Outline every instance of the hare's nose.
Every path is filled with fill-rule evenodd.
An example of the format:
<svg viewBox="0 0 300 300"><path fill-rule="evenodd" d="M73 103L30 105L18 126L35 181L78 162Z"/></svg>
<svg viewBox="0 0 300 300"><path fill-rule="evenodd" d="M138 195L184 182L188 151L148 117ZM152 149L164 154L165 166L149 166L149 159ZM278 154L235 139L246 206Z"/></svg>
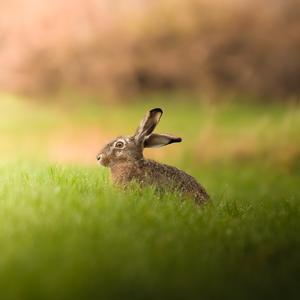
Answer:
<svg viewBox="0 0 300 300"><path fill-rule="evenodd" d="M100 161L102 157L102 154L98 154L96 157L97 160Z"/></svg>

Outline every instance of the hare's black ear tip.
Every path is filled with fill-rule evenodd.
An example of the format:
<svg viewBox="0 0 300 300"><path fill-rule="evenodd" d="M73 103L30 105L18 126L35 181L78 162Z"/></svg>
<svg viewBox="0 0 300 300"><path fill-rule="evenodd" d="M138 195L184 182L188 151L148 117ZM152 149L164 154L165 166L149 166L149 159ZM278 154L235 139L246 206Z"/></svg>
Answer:
<svg viewBox="0 0 300 300"><path fill-rule="evenodd" d="M170 137L170 139L168 143L166 144L179 143L182 141L182 138L178 137Z"/></svg>
<svg viewBox="0 0 300 300"><path fill-rule="evenodd" d="M160 108L153 108L155 109L152 109L151 108L150 113L158 113L162 114L163 112L164 111Z"/></svg>

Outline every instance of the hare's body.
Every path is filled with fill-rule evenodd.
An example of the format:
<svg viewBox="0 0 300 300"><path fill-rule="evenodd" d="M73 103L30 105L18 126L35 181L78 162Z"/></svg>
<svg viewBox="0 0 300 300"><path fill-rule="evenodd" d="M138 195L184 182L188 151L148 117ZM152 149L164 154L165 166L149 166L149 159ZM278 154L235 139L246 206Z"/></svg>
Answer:
<svg viewBox="0 0 300 300"><path fill-rule="evenodd" d="M169 135L156 134L152 133L160 119L162 114L162 109L152 109L142 121L136 132L133 136L121 136L106 145L97 156L97 159L101 165L111 168L112 178L114 183L125 186L133 180L143 186L154 186L160 191L165 190L176 191L184 196L191 197L199 204L204 203L209 197L205 190L193 177L182 171L174 167L159 163L152 160L146 160L143 156L143 151L144 147L160 147L177 142L181 142L181 138L176 137Z"/></svg>
<svg viewBox="0 0 300 300"><path fill-rule="evenodd" d="M205 190L193 177L179 169L165 164L162 164L152 160L141 159L141 160L134 162L125 162L111 167L111 171L113 182L120 185L125 185L133 181L137 182L143 186L153 186L160 190L168 190L177 192L184 196L190 197L200 204L204 202L208 199L208 195Z"/></svg>

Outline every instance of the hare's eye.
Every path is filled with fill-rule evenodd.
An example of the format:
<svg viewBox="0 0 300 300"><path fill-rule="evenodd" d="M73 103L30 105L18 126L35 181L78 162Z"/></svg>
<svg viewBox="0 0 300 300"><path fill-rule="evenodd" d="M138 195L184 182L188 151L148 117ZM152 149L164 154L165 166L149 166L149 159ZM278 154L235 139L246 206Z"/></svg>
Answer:
<svg viewBox="0 0 300 300"><path fill-rule="evenodd" d="M123 148L124 146L124 142L120 141L118 141L117 143L116 141L115 147L118 148Z"/></svg>

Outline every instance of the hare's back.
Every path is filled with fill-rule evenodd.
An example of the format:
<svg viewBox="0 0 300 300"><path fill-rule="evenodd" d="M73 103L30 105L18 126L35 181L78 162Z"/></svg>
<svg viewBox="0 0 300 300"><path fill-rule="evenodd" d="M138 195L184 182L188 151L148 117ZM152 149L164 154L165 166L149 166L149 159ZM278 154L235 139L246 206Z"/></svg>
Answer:
<svg viewBox="0 0 300 300"><path fill-rule="evenodd" d="M194 177L175 167L164 164L161 164L152 160L145 160L143 168L144 168L145 180L148 184L155 185L164 188L168 188L172 190L176 190L182 193L193 197L198 202L205 202L209 197L207 193L203 187L196 181Z"/></svg>

